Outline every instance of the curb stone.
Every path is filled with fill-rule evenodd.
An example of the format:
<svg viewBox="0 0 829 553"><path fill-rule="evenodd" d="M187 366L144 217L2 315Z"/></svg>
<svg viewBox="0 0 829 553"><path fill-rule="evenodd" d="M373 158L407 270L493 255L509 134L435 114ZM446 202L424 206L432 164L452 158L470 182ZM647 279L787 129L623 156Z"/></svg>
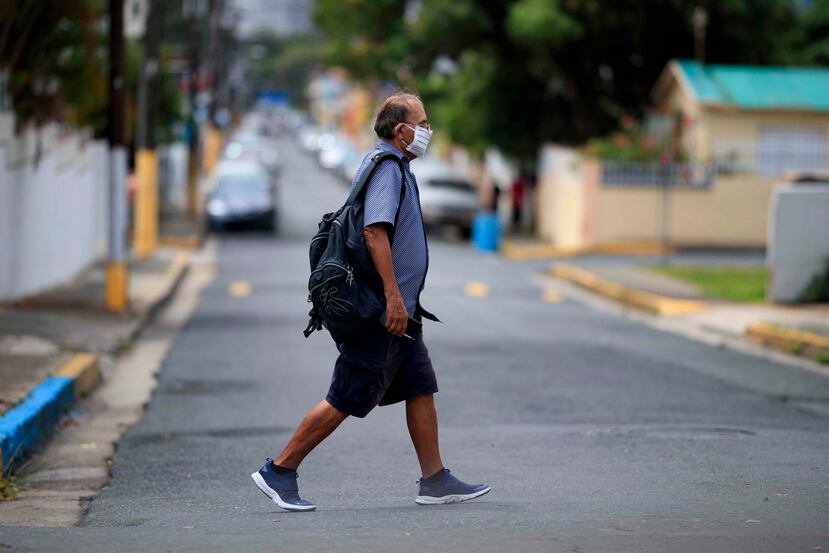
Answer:
<svg viewBox="0 0 829 553"><path fill-rule="evenodd" d="M529 242L525 243L517 240L503 239L498 253L506 259L513 261L527 261L557 258L576 257L595 254L606 255L651 256L675 253L675 247L654 243L642 242L611 243L582 247L562 247L544 242Z"/></svg>
<svg viewBox="0 0 829 553"><path fill-rule="evenodd" d="M4 471L13 460L23 458L46 439L52 432L60 416L73 406L77 399L87 394L100 380L100 370L97 356L87 353L77 353L61 365L53 375L47 377L38 384L23 401L0 417L0 463Z"/></svg>
<svg viewBox="0 0 829 553"><path fill-rule="evenodd" d="M12 461L24 458L51 435L60 416L71 408L77 400L91 391L102 380L97 356L90 353L77 353L58 368L53 375L47 377L34 387L23 401L0 417L0 466L4 472ZM179 253L167 271L172 278L166 289L145 312L127 339L135 339L173 295L188 272L191 256L187 253Z"/></svg>
<svg viewBox="0 0 829 553"><path fill-rule="evenodd" d="M552 266L549 271L552 276L565 280L628 306L644 310L658 315L667 316L692 313L704 309L706 305L704 301L677 299L659 295L624 286L615 282L604 279L585 269L564 263L559 263Z"/></svg>
<svg viewBox="0 0 829 553"><path fill-rule="evenodd" d="M829 353L829 336L825 336L804 330L785 327L780 325L763 322L750 324L746 331L746 337L759 344L777 349L786 353L792 354L794 349L801 349L805 352L817 355L821 352Z"/></svg>

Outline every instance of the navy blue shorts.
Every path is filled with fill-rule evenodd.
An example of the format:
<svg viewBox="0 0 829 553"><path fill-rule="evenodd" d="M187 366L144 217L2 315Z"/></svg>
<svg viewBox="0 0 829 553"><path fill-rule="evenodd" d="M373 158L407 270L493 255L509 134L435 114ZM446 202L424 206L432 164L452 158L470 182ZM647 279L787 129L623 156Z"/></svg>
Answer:
<svg viewBox="0 0 829 553"><path fill-rule="evenodd" d="M378 321L361 339L338 346L340 353L335 365L330 387L326 400L335 408L350 415L361 418L366 416L376 405L390 405L418 395L433 394L438 391L436 376L421 332L413 339L391 335Z"/></svg>

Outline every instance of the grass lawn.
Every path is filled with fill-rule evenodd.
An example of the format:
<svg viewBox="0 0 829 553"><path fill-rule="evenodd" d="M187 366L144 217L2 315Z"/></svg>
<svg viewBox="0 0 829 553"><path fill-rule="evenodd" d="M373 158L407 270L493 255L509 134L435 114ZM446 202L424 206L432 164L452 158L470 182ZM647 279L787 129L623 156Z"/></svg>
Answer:
<svg viewBox="0 0 829 553"><path fill-rule="evenodd" d="M766 268L704 266L690 267L659 265L651 268L655 271L686 282L698 287L703 294L715 298L738 302L761 302L765 300L767 272Z"/></svg>

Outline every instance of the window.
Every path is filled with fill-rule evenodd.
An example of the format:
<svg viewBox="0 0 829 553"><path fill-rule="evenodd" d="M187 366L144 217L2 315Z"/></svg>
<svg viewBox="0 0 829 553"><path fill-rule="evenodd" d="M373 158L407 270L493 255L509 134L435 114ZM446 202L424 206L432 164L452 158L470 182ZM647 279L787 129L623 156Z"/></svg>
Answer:
<svg viewBox="0 0 829 553"><path fill-rule="evenodd" d="M822 131L818 129L778 128L762 128L760 134L757 146L757 170L758 174L774 176L786 171L822 171L827 169L827 144L826 139Z"/></svg>

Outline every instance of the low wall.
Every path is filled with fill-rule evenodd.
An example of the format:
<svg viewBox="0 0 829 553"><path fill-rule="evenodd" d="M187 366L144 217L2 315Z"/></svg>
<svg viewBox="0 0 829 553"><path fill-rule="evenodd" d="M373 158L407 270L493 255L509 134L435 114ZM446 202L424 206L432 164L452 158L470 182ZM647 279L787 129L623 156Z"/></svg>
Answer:
<svg viewBox="0 0 829 553"><path fill-rule="evenodd" d="M600 243L623 241L661 241L663 237L663 206L666 210L667 241L679 245L730 247L764 247L766 242L769 203L772 190L773 179L752 175L716 176L710 187L697 189L684 187L668 189L666 202L664 192L658 188L629 186L623 187L598 186L596 194L597 201L595 242Z"/></svg>
<svg viewBox="0 0 829 553"><path fill-rule="evenodd" d="M569 148L556 146L548 146L542 152L537 187L537 207L538 231L541 236L564 248L578 248L588 241L589 231L586 227L586 221L591 207L586 203L589 197L585 175L589 169L583 162L575 151Z"/></svg>
<svg viewBox="0 0 829 553"><path fill-rule="evenodd" d="M63 132L55 125L36 130L25 131L19 136L12 136L8 131L0 135L0 299L9 300L24 297L56 285L76 275L105 253L108 226L107 213L107 149L104 143L91 141L78 132Z"/></svg>
<svg viewBox="0 0 829 553"><path fill-rule="evenodd" d="M625 242L660 242L664 239L676 245L723 247L765 247L768 226L768 209L773 183L771 178L748 174L715 176L709 187L674 187L669 190L666 197L661 189L652 185L627 184L609 186L601 183L601 164L597 159L584 158L574 149L556 146L545 146L541 153L538 200L539 234L561 248L580 248ZM668 231L663 230L663 213L666 217Z"/></svg>

